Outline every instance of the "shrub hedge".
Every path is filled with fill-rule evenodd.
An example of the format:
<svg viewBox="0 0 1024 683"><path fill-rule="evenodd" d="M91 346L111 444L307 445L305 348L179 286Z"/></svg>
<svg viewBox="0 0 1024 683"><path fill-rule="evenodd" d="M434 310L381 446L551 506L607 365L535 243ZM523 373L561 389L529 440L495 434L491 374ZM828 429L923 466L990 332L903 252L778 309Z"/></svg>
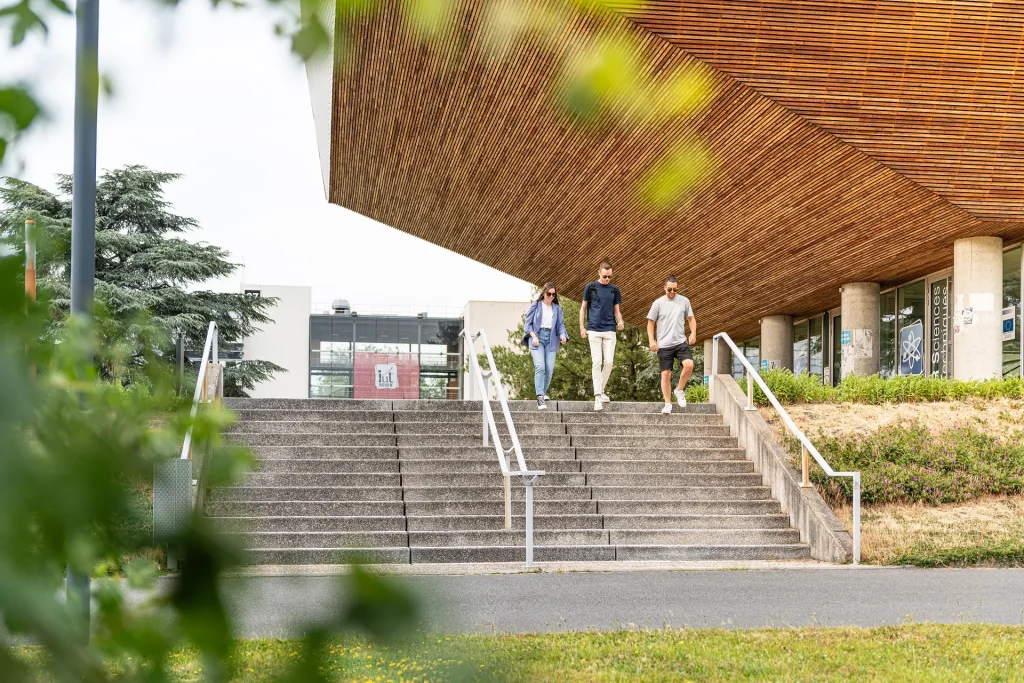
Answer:
<svg viewBox="0 0 1024 683"><path fill-rule="evenodd" d="M870 433L833 437L820 432L814 443L835 471L861 471L863 503L928 504L959 503L985 496L1024 493L1024 432L1018 431L999 436L987 434L969 425L957 425L940 433L931 433L923 423L913 422L882 427ZM830 479L815 465L810 476L824 498L834 506L848 504L852 493L852 481L847 478ZM800 451L799 442L788 436L786 443L788 449L796 458Z"/></svg>
<svg viewBox="0 0 1024 683"><path fill-rule="evenodd" d="M845 402L875 404L911 402L953 401L968 398L994 399L998 398L1024 399L1024 380L1017 378L996 379L980 381L970 381L921 376L902 376L886 378L877 375L869 376L852 376L843 380L835 387L823 385L817 376L804 373L798 376L787 370L768 370L760 374L772 392L783 404L806 403L841 403ZM765 394L755 384L755 402L760 405L769 405ZM746 392L746 381L740 381L740 386Z"/></svg>

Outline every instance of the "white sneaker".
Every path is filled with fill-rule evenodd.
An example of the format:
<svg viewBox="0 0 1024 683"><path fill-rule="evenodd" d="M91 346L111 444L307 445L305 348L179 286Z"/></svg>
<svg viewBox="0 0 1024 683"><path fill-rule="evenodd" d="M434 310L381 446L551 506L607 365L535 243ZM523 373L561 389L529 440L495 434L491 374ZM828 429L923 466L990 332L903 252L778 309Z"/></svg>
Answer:
<svg viewBox="0 0 1024 683"><path fill-rule="evenodd" d="M604 406L603 403L599 397L596 397L595 400L594 407L594 411L602 411Z"/></svg>
<svg viewBox="0 0 1024 683"><path fill-rule="evenodd" d="M666 403L663 408L661 412L663 414L670 414L672 411L672 404L670 403Z"/></svg>
<svg viewBox="0 0 1024 683"><path fill-rule="evenodd" d="M678 405L682 408L685 408L687 405L685 390L675 390L674 393L676 397Z"/></svg>
<svg viewBox="0 0 1024 683"><path fill-rule="evenodd" d="M604 403L606 403L610 402L610 398L606 395L603 393L599 395L599 400Z"/></svg>
<svg viewBox="0 0 1024 683"><path fill-rule="evenodd" d="M542 395L542 397L544 400L546 402L550 400L550 398L546 393Z"/></svg>

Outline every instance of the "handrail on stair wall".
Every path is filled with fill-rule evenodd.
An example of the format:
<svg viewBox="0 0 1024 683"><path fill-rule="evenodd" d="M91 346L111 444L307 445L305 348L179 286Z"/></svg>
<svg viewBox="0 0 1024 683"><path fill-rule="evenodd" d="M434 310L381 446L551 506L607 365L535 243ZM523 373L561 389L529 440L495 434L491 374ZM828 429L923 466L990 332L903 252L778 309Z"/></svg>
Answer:
<svg viewBox="0 0 1024 683"><path fill-rule="evenodd" d="M538 477L546 473L541 470L528 470L509 407L505 391L485 332L482 328L475 335L464 329L460 334L467 341L465 348L471 375L475 381L481 396L483 418L482 431L483 446L488 446L489 439L493 444L504 481L505 529L511 529L511 476L519 477L526 490L525 512L526 562L527 566L533 565L533 487ZM488 382L493 385L510 437L510 446L506 450L502 445L489 398ZM485 372L481 369L476 350L476 342L479 338L490 369ZM509 457L514 455L519 470L510 470Z"/></svg>
<svg viewBox="0 0 1024 683"><path fill-rule="evenodd" d="M754 403L754 382L759 386L785 425L801 444L802 456L802 478L800 486L805 488L812 487L809 478L809 454L813 457L828 477L851 477L853 484L852 498L853 512L853 565L860 563L860 535L861 521L860 506L861 476L860 472L837 472L831 467L804 433L795 424L756 370L725 332L714 335L714 341L724 341L731 350L734 357L741 362L747 373L747 410L756 410ZM709 394L713 398L715 391L715 378L718 367L718 344L713 342L712 353L711 372L705 372L710 378Z"/></svg>

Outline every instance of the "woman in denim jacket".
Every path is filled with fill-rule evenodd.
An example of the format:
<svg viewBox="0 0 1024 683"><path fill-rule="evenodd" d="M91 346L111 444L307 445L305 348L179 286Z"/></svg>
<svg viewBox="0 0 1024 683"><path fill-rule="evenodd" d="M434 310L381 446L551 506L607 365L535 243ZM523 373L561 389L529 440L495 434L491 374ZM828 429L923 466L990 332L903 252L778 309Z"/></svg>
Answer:
<svg viewBox="0 0 1024 683"><path fill-rule="evenodd" d="M557 289L553 282L549 282L544 285L538 298L531 306L526 315L525 319L523 343L530 349L535 368L534 380L539 410L546 409L547 391L550 385L555 365L556 355L559 345L567 342L567 334L562 310L558 302Z"/></svg>

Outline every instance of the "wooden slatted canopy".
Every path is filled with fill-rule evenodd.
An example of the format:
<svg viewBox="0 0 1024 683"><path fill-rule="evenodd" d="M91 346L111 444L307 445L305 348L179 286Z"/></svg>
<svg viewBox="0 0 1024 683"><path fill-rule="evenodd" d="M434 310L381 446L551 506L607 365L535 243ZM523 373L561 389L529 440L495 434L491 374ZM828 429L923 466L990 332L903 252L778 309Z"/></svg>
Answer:
<svg viewBox="0 0 1024 683"><path fill-rule="evenodd" d="M951 265L954 239L989 234L1011 239L1024 236L1024 215L1009 203L996 214L977 214L759 90L640 25L639 18L612 13L601 19L580 16L563 0L521 0L526 12L553 9L569 19L559 42L566 51L594 21L608 22L633 35L636 58L656 72L690 64L714 92L712 102L698 115L653 125L579 126L550 104L557 55L525 45L497 64L478 51L481 4L471 2L457 18L448 49L424 45L401 29L396 2L382 2L380 12L352 25L344 62L336 68L331 103L328 195L330 201L536 284L552 279L577 299L603 257L614 262L628 321L641 324L667 273L678 274L682 291L693 301L702 337L723 329L738 338L757 334L759 317L771 314L811 315L838 304L840 284L853 281L897 282ZM664 212L638 201L637 180L681 140L694 137L706 143L715 165L686 201ZM760 4L725 1L702 4L726 18L736 5ZM487 297L467 283L470 297ZM992 176L974 180L995 187Z"/></svg>

